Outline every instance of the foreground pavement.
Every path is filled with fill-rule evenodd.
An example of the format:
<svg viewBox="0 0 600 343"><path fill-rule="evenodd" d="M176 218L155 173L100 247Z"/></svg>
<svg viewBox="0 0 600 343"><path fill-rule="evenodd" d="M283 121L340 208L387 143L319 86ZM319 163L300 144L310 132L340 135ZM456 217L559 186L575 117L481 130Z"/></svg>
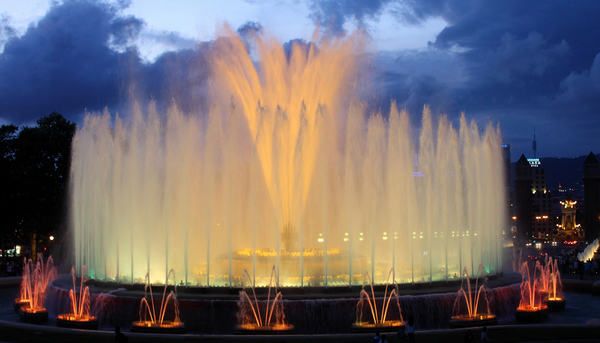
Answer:
<svg viewBox="0 0 600 343"><path fill-rule="evenodd" d="M579 342L583 343L600 342L600 325L510 325L490 327L487 333L494 343L503 342ZM181 335L168 335L125 333L130 343L141 342L197 342L212 343L241 342L294 343L307 342L322 343L339 342L348 343L371 342L373 334L297 335L273 336L212 335L191 334ZM16 343L43 342L67 342L105 343L114 342L115 333L107 331L95 331L77 330L10 322L0 321L0 341ZM447 342L463 342L467 329L454 329L452 330L440 330L420 331L415 334L415 340L420 343ZM399 342L394 334L388 334L388 343ZM475 338L479 337L481 328L472 328Z"/></svg>

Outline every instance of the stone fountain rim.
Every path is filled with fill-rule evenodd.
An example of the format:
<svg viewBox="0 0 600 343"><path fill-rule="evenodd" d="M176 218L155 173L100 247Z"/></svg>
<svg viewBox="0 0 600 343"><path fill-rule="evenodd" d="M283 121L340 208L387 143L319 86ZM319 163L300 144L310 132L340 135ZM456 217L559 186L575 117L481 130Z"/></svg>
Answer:
<svg viewBox="0 0 600 343"><path fill-rule="evenodd" d="M362 286L334 286L332 287L281 287L277 290L284 295L284 300L348 299L355 300L359 298ZM186 300L239 300L239 292L243 289L238 287L193 287L177 286L177 297L179 301ZM455 293L459 290L462 280L453 280L451 281L436 281L428 283L399 284L400 296L408 296ZM144 289L143 285L107 283L90 280L87 284L90 288L90 294L95 295L102 293L107 293L120 298L132 298L139 299L144 296ZM517 273L499 273L490 278L491 282L489 289L511 286L521 283L521 275ZM72 280L70 275L66 275L53 280L49 286L58 290L69 291L72 287ZM268 287L256 287L256 293L259 300L267 297ZM164 285L156 285L152 287L155 299L162 296ZM384 297L385 285L375 285L374 288L376 297ZM174 286L168 286L168 290L172 290ZM388 287L388 295L390 290ZM472 280L473 285L475 280Z"/></svg>

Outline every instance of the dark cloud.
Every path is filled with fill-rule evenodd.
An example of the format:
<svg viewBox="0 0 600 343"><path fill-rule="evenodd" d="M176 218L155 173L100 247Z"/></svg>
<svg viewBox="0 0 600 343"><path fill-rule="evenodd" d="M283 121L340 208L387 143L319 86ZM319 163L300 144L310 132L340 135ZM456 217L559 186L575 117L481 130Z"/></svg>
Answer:
<svg viewBox="0 0 600 343"><path fill-rule="evenodd" d="M4 15L0 16L0 51L2 51L3 47L7 40L14 37L16 35L16 31L10 24L10 18Z"/></svg>
<svg viewBox="0 0 600 343"><path fill-rule="evenodd" d="M143 44L159 44L164 46L171 50L191 49L195 47L197 43L197 40L190 38L184 37L178 33L173 31L164 31L160 32L152 31L145 31L140 34L141 39L148 42Z"/></svg>
<svg viewBox="0 0 600 343"><path fill-rule="evenodd" d="M588 19L600 16L600 3L592 1L571 2L558 0L540 2L509 0L497 2L469 1L413 0L392 3L388 8L406 23L418 24L431 17L443 17L449 24L425 50L418 53L399 52L400 57L384 56L388 63L381 77L386 80L386 92L410 109L418 111L418 101L429 101L433 108L456 117L462 111L483 121L493 120L500 123L506 138L513 139L513 155L531 151L530 144L534 125L539 128L538 136L554 137L538 145L547 144L548 155L571 156L591 150L600 150L600 144L578 137L581 144L568 143L580 132L589 132L589 128L600 126L600 89L599 85L600 64L598 56L600 50L600 22ZM552 132L564 132L567 136L556 137Z"/></svg>
<svg viewBox="0 0 600 343"><path fill-rule="evenodd" d="M67 1L63 4L53 5L45 16L34 26L30 26L22 37L12 37L5 43L4 50L0 57L0 116L15 123L31 122L43 115L56 111L66 114L82 113L85 108L97 109L112 104L118 97L118 86L117 81L120 70L119 61L127 52L120 54L110 49L107 44L112 40L122 43L132 30L132 26L139 27L140 22L135 20L120 22L116 20L116 9L107 4L85 1Z"/></svg>
<svg viewBox="0 0 600 343"><path fill-rule="evenodd" d="M310 7L311 11L310 18L324 29L325 33L335 36L340 36L345 34L344 23L348 20L354 20L359 28L364 27L366 19L373 19L378 17L386 4L393 0L343 0L339 1L321 0L312 0Z"/></svg>
<svg viewBox="0 0 600 343"><path fill-rule="evenodd" d="M90 0L70 0L60 4L54 4L47 13L36 25L30 26L22 36L17 37L8 24L8 20L4 20L0 37L7 37L3 51L0 55L0 120L17 124L33 122L43 115L56 111L78 122L86 110L99 111L107 106L112 113L126 108L134 99L143 104L152 99L156 101L159 108L164 109L173 101L186 110L193 111L202 102L207 74L207 69L201 50L211 48L207 45L195 45L173 33L149 33L156 42L188 48L160 55L153 63L144 63L133 43L139 37L144 25L143 20L132 16L123 16L121 11L129 5L128 0L109 3Z"/></svg>
<svg viewBox="0 0 600 343"><path fill-rule="evenodd" d="M259 34L263 32L263 28L261 24L256 22L249 21L244 24L238 28L236 32L242 37L242 39L258 34Z"/></svg>

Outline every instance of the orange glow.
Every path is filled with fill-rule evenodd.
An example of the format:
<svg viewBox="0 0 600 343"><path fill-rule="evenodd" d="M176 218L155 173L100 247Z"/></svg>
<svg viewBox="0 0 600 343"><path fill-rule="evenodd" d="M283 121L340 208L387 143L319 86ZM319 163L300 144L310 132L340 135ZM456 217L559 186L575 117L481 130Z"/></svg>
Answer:
<svg viewBox="0 0 600 343"><path fill-rule="evenodd" d="M300 221L310 188L321 137L327 132L327 125L331 125L332 115L339 112L344 96L353 89L347 85L355 83L358 70L358 59L364 49L366 39L360 33L352 34L349 39L321 43L318 54L312 44L306 52L298 43L293 45L288 59L282 44L272 37L257 38L257 49L262 65L256 66L247 52L245 43L227 26L221 34L228 38L215 40L216 55L212 63L213 74L220 76L215 80L221 87L214 87L217 98L225 95L241 107L256 145L256 149L272 201L281 212L276 215L281 228L286 222L296 226ZM283 112L287 120L281 120ZM328 100L326 108L321 105Z"/></svg>
<svg viewBox="0 0 600 343"><path fill-rule="evenodd" d="M70 321L84 322L88 321L92 321L97 320L95 316L88 315L78 316L71 314L62 314L57 316L58 319Z"/></svg>

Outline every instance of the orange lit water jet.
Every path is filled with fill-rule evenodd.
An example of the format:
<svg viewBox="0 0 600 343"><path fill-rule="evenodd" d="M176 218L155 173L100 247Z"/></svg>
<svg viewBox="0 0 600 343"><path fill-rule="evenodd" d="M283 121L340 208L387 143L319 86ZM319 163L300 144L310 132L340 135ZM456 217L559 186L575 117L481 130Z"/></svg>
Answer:
<svg viewBox="0 0 600 343"><path fill-rule="evenodd" d="M293 330L294 326L285 322L285 315L283 310L282 293L277 291L278 287L275 266L273 266L269 283L267 299L262 309L257 298L254 286L248 272L244 270L244 276L247 281L240 293L240 299L238 302L238 324L236 327L236 333L256 333L258 332L263 333L289 331ZM251 286L253 298L250 298L247 289L247 284ZM271 300L271 290L274 289L275 296Z"/></svg>
<svg viewBox="0 0 600 343"><path fill-rule="evenodd" d="M56 270L53 264L53 260L51 256L47 259L45 265L40 255L35 265L31 259L24 259L23 273L21 287L21 298L15 300L15 305L21 305L18 310L21 320L27 322L45 322L48 316L48 312L44 306L44 302L46 297L46 290L48 283L56 278Z"/></svg>
<svg viewBox="0 0 600 343"><path fill-rule="evenodd" d="M372 279L368 272L364 272L363 285L360 294L360 299L357 305L356 318L356 322L352 324L353 331L378 330L396 330L400 327L406 325L403 320L401 308L399 300L399 295L398 286L395 280L395 272L392 268L388 273L384 295L381 305L381 312L379 312L375 295ZM398 319L391 320L387 319L388 314L392 298L395 298L395 304L398 310ZM371 315L370 320L363 321L363 308L365 304L369 305ZM367 281L371 289L371 296L365 289L365 281ZM390 278L391 276L393 289L388 293L388 288L390 285Z"/></svg>
<svg viewBox="0 0 600 343"><path fill-rule="evenodd" d="M86 116L73 141L71 209L77 271L85 262L90 278L125 284L143 284L145 274L166 275L172 267L186 287L241 287L243 270L251 271L260 287L266 287L272 265L276 266L280 286L310 287L360 286L364 269L369 271L375 285L384 285L387 272L394 267L399 284L456 280L466 266L470 270L482 262L491 273L501 270L500 247L505 220L505 189L502 176L501 131L493 124L482 127L462 116L457 120L445 115L436 116L424 105L420 130L416 129L410 115L392 103L389 113L375 113L363 103L361 89L369 88L364 36L357 35L322 43L294 44L289 54L274 38L258 35L252 55L248 53L244 40L227 30L212 43L207 59L211 70L209 103L184 113L175 104L162 114L155 103L135 105L126 117L113 117L108 113Z"/></svg>
<svg viewBox="0 0 600 343"><path fill-rule="evenodd" d="M521 291L521 299L516 312L516 316L517 322L537 322L547 317L549 310L543 299L541 291L541 278L537 275L538 267L533 267L533 276L531 275L528 262L523 262L520 269L520 273L522 274L522 282L520 287Z"/></svg>
<svg viewBox="0 0 600 343"><path fill-rule="evenodd" d="M487 326L497 324L497 319L495 315L490 312L489 303L487 296L487 280L485 267L480 265L477 272L475 287L472 291L470 278L466 268L463 272L463 280L453 307L453 315L450 322L451 327ZM482 312L479 308L480 300L483 300L485 306ZM480 277L483 283L478 288ZM464 287L465 281L467 285L467 291ZM467 313L460 313L463 312L465 307ZM483 298L480 297L483 293Z"/></svg>
<svg viewBox="0 0 600 343"><path fill-rule="evenodd" d="M175 279L175 273L172 268L167 275L161 301L158 315L157 315L151 286L149 272L145 278L145 294L140 303L139 316L139 321L131 323L131 332L160 333L185 333L185 327L184 323L180 321L179 314L179 310L176 291L177 287ZM165 319L168 304L171 299L174 310L174 319L170 321ZM174 288L167 296L168 281L172 274L174 282ZM150 302L148 302L148 293L150 298Z"/></svg>
<svg viewBox="0 0 600 343"><path fill-rule="evenodd" d="M62 327L88 329L92 329L94 330L98 328L98 322L96 317L90 314L90 295L88 286L84 287L85 277L85 265L82 269L79 291L79 295L77 291L75 271L74 267L72 267L71 272L73 287L69 292L69 297L71 301L71 307L72 313L66 314L59 314L57 317L57 326Z"/></svg>

